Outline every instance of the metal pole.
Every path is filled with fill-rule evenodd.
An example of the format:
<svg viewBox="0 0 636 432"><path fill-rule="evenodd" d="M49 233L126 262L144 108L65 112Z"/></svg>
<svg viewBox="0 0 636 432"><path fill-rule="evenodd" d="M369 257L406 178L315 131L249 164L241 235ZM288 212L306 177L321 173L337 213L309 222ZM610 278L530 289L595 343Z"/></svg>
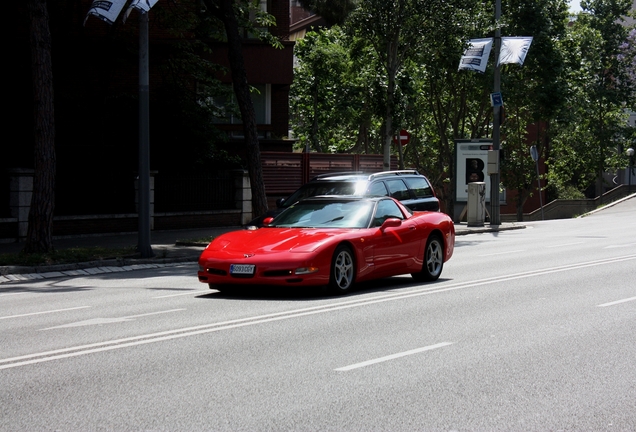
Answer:
<svg viewBox="0 0 636 432"><path fill-rule="evenodd" d="M142 258L154 257L151 245L150 236L150 180L149 157L149 81L148 40L148 13L139 11L139 128L139 155L138 206L138 251Z"/></svg>
<svg viewBox="0 0 636 432"><path fill-rule="evenodd" d="M500 76L499 57L501 42L501 31L499 25L499 21L501 14L501 0L496 0L495 13L495 26L496 24L494 47L495 55L494 84L494 93L500 93ZM490 175L491 184L490 199L491 206L490 217L490 225L500 225L500 206L499 191L500 177L499 172ZM500 124L501 106L493 106L493 148L497 153L497 157L499 157L500 143Z"/></svg>

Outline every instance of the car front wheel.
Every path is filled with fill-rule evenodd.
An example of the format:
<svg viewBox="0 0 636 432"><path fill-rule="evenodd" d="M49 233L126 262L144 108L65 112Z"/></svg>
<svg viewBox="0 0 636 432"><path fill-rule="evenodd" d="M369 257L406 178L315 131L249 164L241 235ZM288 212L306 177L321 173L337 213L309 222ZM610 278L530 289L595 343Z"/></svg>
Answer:
<svg viewBox="0 0 636 432"><path fill-rule="evenodd" d="M329 287L331 292L338 294L342 294L349 291L353 285L355 272L355 264L353 254L349 246L341 245L336 250L333 255L330 273L330 278Z"/></svg>
<svg viewBox="0 0 636 432"><path fill-rule="evenodd" d="M413 278L418 281L434 281L438 279L442 272L444 260L443 243L439 235L433 235L428 238L425 253L423 266L421 272L412 274Z"/></svg>

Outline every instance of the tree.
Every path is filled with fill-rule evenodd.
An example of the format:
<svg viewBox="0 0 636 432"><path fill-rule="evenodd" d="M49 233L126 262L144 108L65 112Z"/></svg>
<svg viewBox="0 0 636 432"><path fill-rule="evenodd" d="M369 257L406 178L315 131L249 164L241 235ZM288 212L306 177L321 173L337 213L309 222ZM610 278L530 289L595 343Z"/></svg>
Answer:
<svg viewBox="0 0 636 432"><path fill-rule="evenodd" d="M382 69L380 73L384 82L382 90L382 103L384 107L383 124L383 153L384 157L383 166L385 170L389 170L392 138L394 126L393 121L395 108L396 78L402 67L405 60L413 51L416 46L412 41L420 39L416 37L424 27L420 20L426 16L424 8L424 2L408 0L368 0L361 3L359 7L352 13L350 27L355 36L366 41L373 49L378 60L378 64Z"/></svg>
<svg viewBox="0 0 636 432"><path fill-rule="evenodd" d="M600 50L593 54L596 58L596 67L591 77L589 90L595 102L592 113L597 123L590 124L593 135L593 144L596 148L595 161L597 176L596 194L601 197L604 191L603 182L603 174L607 168L616 167L619 162L616 157L617 137L624 124L625 119L622 110L627 95L624 64L619 61L620 47L627 37L627 29L619 23L620 19L628 13L631 8L631 2L627 0L594 0L582 3L582 7L593 13L581 15L581 23L589 25L600 37Z"/></svg>
<svg viewBox="0 0 636 432"><path fill-rule="evenodd" d="M595 191L588 195L598 196L603 193L603 174L606 170L616 168L624 164L624 156L616 153L625 131L626 114L623 107L632 101L634 84L629 78L629 61L621 57L621 47L627 39L627 29L620 24L621 17L627 14L631 6L630 0L593 0L580 2L584 11L569 29L568 37L563 39L562 44L570 60L567 65L569 89L568 110L561 113L557 123L558 132L548 161L551 168L549 176L555 186L562 189L572 184L582 191L591 190L596 182Z"/></svg>
<svg viewBox="0 0 636 432"><path fill-rule="evenodd" d="M30 208L26 243L24 249L25 253L44 253L49 252L53 249L52 238L52 228L54 205L54 195L56 164L53 80L51 56L51 38L46 0L28 0L30 24L34 111L34 175L32 199Z"/></svg>
<svg viewBox="0 0 636 432"><path fill-rule="evenodd" d="M493 81L491 68L483 74L458 70L459 61L469 39L487 36L493 20L492 9L487 5L477 2L462 3L458 1L452 14L438 19L447 19L431 38L436 43L427 45L418 53L416 61L411 63L407 73L414 79L415 90L406 113L407 123L413 132L405 157L421 171L429 175L448 214L454 215L455 181L456 174L455 159L455 139L483 138L489 135L492 115L488 94Z"/></svg>
<svg viewBox="0 0 636 432"><path fill-rule="evenodd" d="M530 146L534 145L540 155L548 154L552 122L559 111L563 109L567 98L567 80L563 73L564 67L564 55L556 43L566 34L567 12L567 3L563 0L540 0L533 2L512 0L507 4L505 33L512 35L528 35L534 37L524 65L508 64L501 66L502 90L506 106L506 119L501 128L503 139L502 147L506 155L501 165L501 178L506 187L516 191L515 198L517 220L523 220L523 207L525 202L532 193L536 183L536 166L530 155Z"/></svg>
<svg viewBox="0 0 636 432"><path fill-rule="evenodd" d="M626 40L619 48L618 60L625 66L626 73L623 79L628 90L629 106L633 107L636 102L636 26L630 30Z"/></svg>
<svg viewBox="0 0 636 432"><path fill-rule="evenodd" d="M448 34L455 34L456 17L471 6L473 2L461 0L448 1L434 0L367 0L360 3L359 7L351 13L349 25L352 32L360 39L366 41L373 50L377 59L379 81L381 93L376 96L383 111L383 142L384 168L389 170L392 138L396 130L404 125L395 125L395 119L405 107L398 104L400 80L408 80L407 65L420 64L431 67L436 59L430 55L439 51L439 42L448 40Z"/></svg>
<svg viewBox="0 0 636 432"><path fill-rule="evenodd" d="M232 76L233 89L241 115L245 140L248 169L251 183L253 213L262 214L266 212L268 208L261 165L259 142L254 108L250 93L250 88L247 77L242 50L242 39L240 34L239 20L237 16L245 5L233 0L204 0L206 12L222 22L224 27L228 45L228 55Z"/></svg>
<svg viewBox="0 0 636 432"><path fill-rule="evenodd" d="M447 200L447 210L452 208L452 190L444 180L453 176L454 138L484 134L488 123L487 83L482 76L458 73L457 65L467 39L486 28L483 10L472 2L457 1L452 4L439 4L409 1L400 3L413 14L417 11L428 11L418 16L411 16L407 13L393 17L397 3L387 5L364 1L344 25L345 37L335 36L327 31L322 31L320 37L310 35L296 46L300 64L295 77L294 94L300 96L294 103L299 103L301 113L310 112L311 88L320 80L324 89L315 112L320 117L319 132L324 137L330 136L336 128L339 136L357 135L356 146L348 151L367 149L377 141L380 152L388 149L390 157L392 134L386 130L404 128L411 130L411 141L402 157L431 176L441 199ZM337 57L343 59L338 69L328 67L335 61L330 55L339 52ZM397 33L398 44L389 43L389 32ZM309 130L309 125L296 123L303 132ZM355 108L349 112L342 108L342 104ZM394 50L389 53L385 50L388 43ZM386 66L389 58L394 59L391 66ZM409 16L403 24L402 17Z"/></svg>
<svg viewBox="0 0 636 432"><path fill-rule="evenodd" d="M369 114L357 118L357 126L370 125L380 133L386 163L394 128L407 128L412 134L404 155L406 161L429 175L449 214L453 214L454 138L488 138L492 129L492 110L488 95L492 90L494 65L483 74L457 70L457 65L469 39L492 35L494 2L442 2L415 0L376 1L364 0L343 25L347 38L328 36L314 38L302 48L300 78L294 82L294 94L306 97L303 107L309 112L311 88L319 77L323 87L314 109L321 139L328 140L336 129L341 136L351 136L358 128L341 120L349 114L338 107L338 99L344 99L359 112ZM621 0L596 0L598 9L607 16L596 23L606 34L586 23L584 16L568 28L566 0L541 0L534 2L509 0L500 23L506 36L533 36L533 42L524 65L502 65L502 91L505 102L505 120L502 126L502 147L506 153L501 165L503 184L515 192L518 218L523 218L523 205L535 188L536 168L528 149L534 144L550 166L549 178L552 186L565 184L560 178L576 179L580 186L597 171L597 145L590 145L599 124L598 107L600 93L594 94L596 71L604 51L615 50L617 45L602 45L604 41L618 31L614 25ZM620 60L604 78L609 78L605 100L610 94L616 96L611 104L606 102L605 125L614 125L608 141L603 141L607 148L605 167L618 163L611 153L625 134L616 126L623 122L623 108L633 101L634 81L623 73L634 57L628 39L619 53L608 56ZM338 53L338 68L333 68L329 53ZM616 37L614 42L627 40Z"/></svg>
<svg viewBox="0 0 636 432"><path fill-rule="evenodd" d="M369 83L363 81L367 78L364 67L354 63L350 56L351 50L345 35L339 26L307 33L304 38L298 41L295 46L297 65L294 71L294 82L291 89L292 124L295 136L299 139L300 148L306 149L311 148L320 152L349 152L364 145L364 130L359 126L367 123L365 117L369 113L365 103L364 90Z"/></svg>

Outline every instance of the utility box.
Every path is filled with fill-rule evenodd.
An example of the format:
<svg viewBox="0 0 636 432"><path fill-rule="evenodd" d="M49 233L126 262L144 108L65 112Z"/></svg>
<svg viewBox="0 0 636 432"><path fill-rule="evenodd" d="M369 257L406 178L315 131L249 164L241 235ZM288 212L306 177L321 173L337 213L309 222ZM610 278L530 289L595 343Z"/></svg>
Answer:
<svg viewBox="0 0 636 432"><path fill-rule="evenodd" d="M468 184L467 219L467 223L468 227L483 227L485 222L486 206L486 187L485 182L473 182Z"/></svg>

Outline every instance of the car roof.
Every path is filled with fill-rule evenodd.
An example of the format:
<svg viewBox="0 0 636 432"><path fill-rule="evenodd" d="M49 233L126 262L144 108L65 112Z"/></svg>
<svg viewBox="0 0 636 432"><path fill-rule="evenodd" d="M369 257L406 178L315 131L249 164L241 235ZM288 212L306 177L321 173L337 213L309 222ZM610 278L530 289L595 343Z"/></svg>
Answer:
<svg viewBox="0 0 636 432"><path fill-rule="evenodd" d="M372 180L378 178L408 176L418 176L425 177L414 169L409 169L407 170L402 170L384 171L372 173L366 173L359 171L327 173L313 177L310 181L312 182L317 181L336 181L359 180Z"/></svg>

